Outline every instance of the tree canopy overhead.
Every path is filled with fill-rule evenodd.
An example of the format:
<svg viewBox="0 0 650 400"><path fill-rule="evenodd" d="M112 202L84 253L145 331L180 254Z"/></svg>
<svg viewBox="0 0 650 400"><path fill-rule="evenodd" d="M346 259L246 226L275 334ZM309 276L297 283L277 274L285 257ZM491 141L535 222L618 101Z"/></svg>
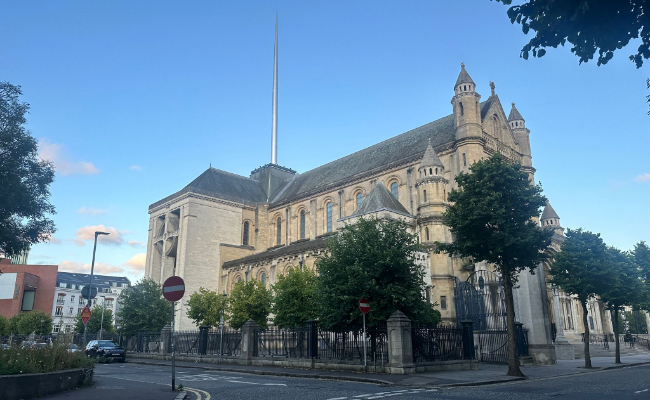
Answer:
<svg viewBox="0 0 650 400"><path fill-rule="evenodd" d="M98 333L101 328L106 332L111 333L114 331L113 322L113 313L111 309L104 309L101 304L95 304L92 308L91 312L93 313L87 323L87 333ZM84 333L84 325L81 316L77 316L75 322L75 332L80 333ZM104 310L103 321L102 320L102 310Z"/></svg>
<svg viewBox="0 0 650 400"><path fill-rule="evenodd" d="M259 280L250 280L236 283L230 295L228 310L230 324L233 328L238 329L250 319L254 320L262 329L266 329L268 324L268 315L270 314L272 305L272 293Z"/></svg>
<svg viewBox="0 0 650 400"><path fill-rule="evenodd" d="M197 326L209 326L214 327L219 326L220 320L224 314L227 306L227 299L226 297L215 292L201 287L198 292L192 293L188 302L187 301L188 311L188 317L192 319Z"/></svg>
<svg viewBox="0 0 650 400"><path fill-rule="evenodd" d="M29 104L20 101L19 96L23 94L19 86L15 86L5 82L0 82L0 186L2 194L0 198L0 252L10 256L25 251L33 244L47 240L55 231L54 223L46 215L56 213L49 201L49 186L54 178L54 169L51 163L38 158L36 141L24 127L26 120L25 116L29 109Z"/></svg>
<svg viewBox="0 0 650 400"><path fill-rule="evenodd" d="M597 65L606 64L613 56L615 51L627 46L631 40L641 39L635 54L628 56L639 69L650 56L650 0L527 0L522 4L509 7L507 13L512 23L519 22L525 35L532 29L536 35L521 49L521 56L527 60L531 52L534 57L543 57L548 47L556 48L560 45L564 46L568 41L572 46L571 51L578 57L580 63L589 61L598 53ZM496 0L510 6L513 0Z"/></svg>
<svg viewBox="0 0 650 400"><path fill-rule="evenodd" d="M273 285L274 297L274 303L272 309L274 315L274 324L279 327L297 327L302 325L309 320L315 319L317 315L318 303L316 285L316 276L314 272L306 268L302 269L295 267L291 267L287 273L278 277L277 283Z"/></svg>
<svg viewBox="0 0 650 400"><path fill-rule="evenodd" d="M171 322L171 306L169 301L165 300L162 296L162 287L150 278L143 278L134 285L123 290L120 296L121 300L121 307L117 314L121 328L121 332L128 336L135 335L141 329L148 331L158 331Z"/></svg>

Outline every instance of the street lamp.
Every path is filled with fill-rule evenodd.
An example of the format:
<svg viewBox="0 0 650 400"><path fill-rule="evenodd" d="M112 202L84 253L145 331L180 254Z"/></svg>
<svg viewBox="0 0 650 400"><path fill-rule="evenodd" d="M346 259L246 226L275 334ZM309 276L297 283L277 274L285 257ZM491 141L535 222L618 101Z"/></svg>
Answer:
<svg viewBox="0 0 650 400"><path fill-rule="evenodd" d="M98 235L109 235L110 233L98 231L95 231L94 236L94 244L92 260L91 267L91 271L89 287L88 293L89 301L89 305L93 306L92 305L92 288L94 268L95 256ZM88 343L87 342L87 324L84 325L84 344Z"/></svg>

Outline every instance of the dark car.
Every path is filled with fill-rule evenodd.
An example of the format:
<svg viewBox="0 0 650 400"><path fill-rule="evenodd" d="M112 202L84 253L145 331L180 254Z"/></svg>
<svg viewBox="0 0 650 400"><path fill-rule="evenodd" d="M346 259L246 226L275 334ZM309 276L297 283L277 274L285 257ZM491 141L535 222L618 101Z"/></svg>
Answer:
<svg viewBox="0 0 650 400"><path fill-rule="evenodd" d="M85 353L88 357L94 358L99 357L103 357L107 359L117 359L121 362L125 362L126 354L124 348L109 340L93 340L88 343L86 348Z"/></svg>

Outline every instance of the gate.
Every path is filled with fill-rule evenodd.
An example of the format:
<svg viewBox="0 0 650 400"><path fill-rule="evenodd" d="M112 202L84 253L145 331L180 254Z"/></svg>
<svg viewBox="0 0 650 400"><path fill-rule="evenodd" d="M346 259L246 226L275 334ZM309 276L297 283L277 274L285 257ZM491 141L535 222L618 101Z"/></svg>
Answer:
<svg viewBox="0 0 650 400"><path fill-rule="evenodd" d="M457 322L459 329L461 326L459 321L469 320L473 321L475 330L506 330L506 319L505 296L501 278L496 274L489 271L482 270L473 272L466 281L462 281L456 278L454 290L455 305Z"/></svg>

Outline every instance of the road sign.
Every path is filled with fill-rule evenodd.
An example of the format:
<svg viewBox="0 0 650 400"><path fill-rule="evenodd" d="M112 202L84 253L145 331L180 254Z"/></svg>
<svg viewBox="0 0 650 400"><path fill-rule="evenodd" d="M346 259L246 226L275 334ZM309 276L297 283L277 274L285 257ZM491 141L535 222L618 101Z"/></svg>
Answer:
<svg viewBox="0 0 650 400"><path fill-rule="evenodd" d="M363 314L367 314L370 310L370 304L368 300L366 299L361 299L359 302L359 308L360 310Z"/></svg>
<svg viewBox="0 0 650 400"><path fill-rule="evenodd" d="M185 291L185 287L184 282L182 278L177 276L172 276L165 281L163 285L163 295L168 301L173 302L180 300L183 296Z"/></svg>
<svg viewBox="0 0 650 400"><path fill-rule="evenodd" d="M87 324L88 320L91 318L92 314L92 313L88 305L86 305L84 309L82 311L80 315L82 319L84 325Z"/></svg>
<svg viewBox="0 0 650 400"><path fill-rule="evenodd" d="M86 286L82 288L81 294L82 298L87 299L89 299L88 293L89 287L90 286ZM92 289L92 297L93 299L96 297L97 293L97 289L98 288L94 287Z"/></svg>

